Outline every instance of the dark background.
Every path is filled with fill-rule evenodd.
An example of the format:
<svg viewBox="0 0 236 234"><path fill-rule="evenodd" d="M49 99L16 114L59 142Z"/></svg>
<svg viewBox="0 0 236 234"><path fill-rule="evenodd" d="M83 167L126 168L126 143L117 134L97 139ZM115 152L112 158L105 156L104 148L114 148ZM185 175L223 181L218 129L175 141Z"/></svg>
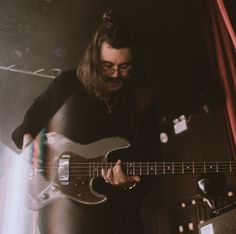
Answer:
<svg viewBox="0 0 236 234"><path fill-rule="evenodd" d="M96 28L101 22L103 12L111 8L120 10L123 23L132 28L140 48L140 57L146 72L146 77L150 81L159 101L161 115L167 116L170 120L182 114L190 114L198 112L205 102L218 103L222 100L221 90L211 76L202 26L200 6L198 0L166 1L110 1L102 0L98 1L58 0L2 0L0 11L0 64L4 67L15 65L14 69L33 72L40 69L46 69L41 73L52 76L57 74L54 68L63 70L76 66L84 51L91 36ZM25 109L33 100L49 83L50 79L6 71L1 74L1 113L0 118L4 123L6 119L8 123L1 127L1 140L5 143L11 145L8 128L16 126L21 119Z"/></svg>
<svg viewBox="0 0 236 234"><path fill-rule="evenodd" d="M163 145L163 154L165 160L226 160L230 158L230 154L221 106L224 104L224 95L216 79L212 76L204 37L201 8L198 0L167 0L163 1L151 0L142 1L80 0L1 0L0 7L0 88L0 140L15 151L19 152L11 141L11 132L22 120L25 111L36 97L46 88L58 71L76 67L82 55L93 32L101 22L101 15L110 8L120 10L122 21L134 31L140 49L139 54L146 72L147 78L156 94L160 108L160 127L169 134L169 142ZM173 202L199 193L196 182L197 176L167 177L158 178L155 182L153 189L144 205L143 218L146 224L147 228L151 228L156 216L156 211L160 204L167 206ZM172 120L182 114L186 115L188 122L188 130L178 135L174 135ZM38 69L44 69L41 73L34 74ZM10 70L6 70L10 65L16 65Z"/></svg>

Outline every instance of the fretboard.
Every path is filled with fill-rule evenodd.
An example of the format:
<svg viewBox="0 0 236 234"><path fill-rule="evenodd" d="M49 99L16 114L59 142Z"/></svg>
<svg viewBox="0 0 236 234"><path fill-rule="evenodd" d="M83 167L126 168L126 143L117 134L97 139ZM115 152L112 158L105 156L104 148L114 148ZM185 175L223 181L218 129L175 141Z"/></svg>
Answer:
<svg viewBox="0 0 236 234"><path fill-rule="evenodd" d="M122 165L123 170L125 174L130 176L135 175L167 175L174 174L172 175L189 174L194 174L213 173L217 173L236 172L236 161L229 161L225 162L219 161L209 162L203 161L201 162L197 161L192 162L123 162ZM106 170L115 166L115 163L111 163L103 162L105 163L97 162L92 162L88 164L89 176L93 177L101 176L101 171L103 167Z"/></svg>

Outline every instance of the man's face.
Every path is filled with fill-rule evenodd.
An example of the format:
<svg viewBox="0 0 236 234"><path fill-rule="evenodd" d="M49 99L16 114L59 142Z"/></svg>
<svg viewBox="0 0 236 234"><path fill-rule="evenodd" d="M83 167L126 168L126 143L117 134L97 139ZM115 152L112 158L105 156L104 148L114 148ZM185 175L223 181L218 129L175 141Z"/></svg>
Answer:
<svg viewBox="0 0 236 234"><path fill-rule="evenodd" d="M101 71L104 76L104 91L110 93L118 91L123 85L125 81L129 78L132 67L131 59L131 52L129 48L123 48L117 49L110 46L107 42L103 42L102 47L101 45L100 62L100 67Z"/></svg>

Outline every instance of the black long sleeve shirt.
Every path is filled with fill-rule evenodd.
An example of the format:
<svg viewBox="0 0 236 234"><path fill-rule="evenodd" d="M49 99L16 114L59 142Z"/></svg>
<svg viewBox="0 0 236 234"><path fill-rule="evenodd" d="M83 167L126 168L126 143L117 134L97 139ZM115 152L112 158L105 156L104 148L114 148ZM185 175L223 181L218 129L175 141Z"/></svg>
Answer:
<svg viewBox="0 0 236 234"><path fill-rule="evenodd" d="M74 141L83 144L87 144L98 140L104 138L117 136L126 138L131 144L130 148L121 156L122 161L157 161L160 156L160 150L158 126L158 118L157 107L153 102L141 112L137 109L133 100L127 95L120 95L112 108L112 113L108 114L106 104L87 92L77 77L75 70L71 70L62 73L51 83L46 91L39 97L35 100L33 104L26 113L22 123L13 133L12 137L17 146L21 149L24 134L28 133L35 137L45 125L49 129L60 133ZM126 233L125 230L135 230L138 226L138 215L141 199L146 193L150 185L150 180L143 177L136 187L128 192L105 183L102 179L98 179L94 186L109 197L108 201L103 204L96 207L87 206L76 204L78 212L73 214L83 231L74 233L85 233L92 234L105 233L107 222L112 226L117 222L122 224L118 233ZM86 216L92 224L88 226L84 220ZM81 213L85 214L82 219L77 217L81 217ZM107 233L116 233L111 231ZM126 228L122 227L126 224Z"/></svg>

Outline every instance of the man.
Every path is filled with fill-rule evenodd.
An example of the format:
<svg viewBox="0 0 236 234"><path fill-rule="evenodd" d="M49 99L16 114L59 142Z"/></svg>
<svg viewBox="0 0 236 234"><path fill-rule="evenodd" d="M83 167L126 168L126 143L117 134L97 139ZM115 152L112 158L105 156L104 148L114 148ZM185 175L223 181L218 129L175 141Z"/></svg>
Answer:
<svg viewBox="0 0 236 234"><path fill-rule="evenodd" d="M80 234L133 233L137 234L142 233L142 227L139 215L142 199L150 188L151 182L150 178L140 177L136 175L129 176L124 173L122 167L122 161L151 161L158 160L160 151L159 142L157 107L143 83L141 73L138 72L138 66L135 54L134 44L131 33L120 24L118 15L113 10L103 15L103 24L96 32L91 43L86 51L77 71L72 70L61 73L50 85L46 91L36 100L27 112L22 123L13 133L13 139L17 146L24 149L46 125L48 130L56 131L74 141L85 145L102 139L117 136L127 139L131 145L126 151L119 153L114 152L114 159L116 163L113 168L102 169L102 177L95 180L93 187L95 191L105 195L109 198L103 203L95 206L80 204L68 199L59 199L54 201L41 210L39 222L41 232L47 234Z"/></svg>

